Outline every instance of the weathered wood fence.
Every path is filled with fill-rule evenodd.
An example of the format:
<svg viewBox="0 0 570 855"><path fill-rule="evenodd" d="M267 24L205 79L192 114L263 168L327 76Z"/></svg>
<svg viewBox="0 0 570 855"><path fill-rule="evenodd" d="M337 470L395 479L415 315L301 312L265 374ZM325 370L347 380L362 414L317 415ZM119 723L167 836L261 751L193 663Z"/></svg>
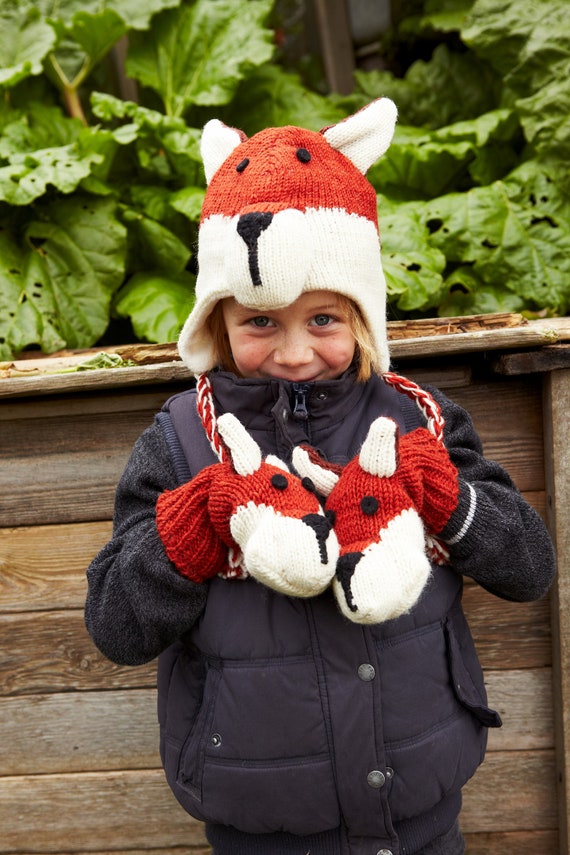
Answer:
<svg viewBox="0 0 570 855"><path fill-rule="evenodd" d="M84 629L85 567L110 535L114 488L132 446L167 396L188 384L184 370L169 348L138 347L136 367L66 374L42 373L83 359L85 355L20 362L0 373L0 853L87 853L204 855L209 851L201 827L179 808L164 781L158 758L154 664L132 669L116 667L97 652ZM466 789L462 819L470 855L568 853L568 767L570 759L570 701L568 695L570 588L570 549L567 514L570 503L570 457L567 421L570 414L570 347L553 342L551 329L501 318L495 331L491 320L434 324L391 325L392 348L398 370L422 382L433 382L472 413L488 456L504 463L527 498L549 522L559 550L559 578L548 600L518 605L496 599L472 583L466 585L465 606L483 664L491 703L503 716L504 728L491 732L486 762ZM556 329L560 342L570 337L569 323L560 321Z"/></svg>

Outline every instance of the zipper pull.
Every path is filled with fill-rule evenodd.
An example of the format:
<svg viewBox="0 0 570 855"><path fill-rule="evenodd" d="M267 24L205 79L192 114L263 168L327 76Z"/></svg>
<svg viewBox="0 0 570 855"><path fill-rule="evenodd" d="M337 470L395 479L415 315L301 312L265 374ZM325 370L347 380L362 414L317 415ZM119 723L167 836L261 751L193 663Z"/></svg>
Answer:
<svg viewBox="0 0 570 855"><path fill-rule="evenodd" d="M309 417L309 413L307 407L307 396L311 390L313 384L292 383L292 388L294 396L293 410L292 414L295 419L306 421Z"/></svg>

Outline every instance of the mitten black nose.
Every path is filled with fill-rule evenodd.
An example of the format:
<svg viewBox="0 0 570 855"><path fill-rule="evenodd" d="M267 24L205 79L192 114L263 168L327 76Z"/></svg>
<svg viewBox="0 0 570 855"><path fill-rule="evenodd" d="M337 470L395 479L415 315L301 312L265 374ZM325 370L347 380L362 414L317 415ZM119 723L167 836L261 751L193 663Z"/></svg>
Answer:
<svg viewBox="0 0 570 855"><path fill-rule="evenodd" d="M319 514L308 514L302 517L302 522L309 526L315 532L320 552L321 563L326 565L328 562L328 558L326 546L326 541L331 529L331 523L327 517Z"/></svg>
<svg viewBox="0 0 570 855"><path fill-rule="evenodd" d="M258 254L258 241L259 237L264 230L268 228L273 218L272 212L252 212L241 215L238 220L237 227L237 232L244 241L248 250L248 261L251 278L254 286L258 286L262 285L259 267Z"/></svg>
<svg viewBox="0 0 570 855"><path fill-rule="evenodd" d="M349 552L339 557L336 568L336 575L341 585L345 595L346 602L351 611L355 612L358 610L354 602L351 587L351 580L357 565L362 556L362 552Z"/></svg>

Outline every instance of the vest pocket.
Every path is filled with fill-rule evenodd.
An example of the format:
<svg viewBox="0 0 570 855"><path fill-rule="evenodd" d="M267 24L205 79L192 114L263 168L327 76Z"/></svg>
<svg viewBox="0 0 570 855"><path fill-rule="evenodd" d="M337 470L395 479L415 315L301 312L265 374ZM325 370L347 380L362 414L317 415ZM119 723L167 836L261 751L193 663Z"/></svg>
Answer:
<svg viewBox="0 0 570 855"><path fill-rule="evenodd" d="M480 687L477 686L469 669L454 626L453 618L448 618L445 627L450 669L453 688L457 699L461 705L471 712L480 723L486 727L499 727L503 724L497 712L488 707L482 680L480 680Z"/></svg>
<svg viewBox="0 0 570 855"><path fill-rule="evenodd" d="M202 782L207 742L207 735L210 731L221 674L220 668L214 668L211 664L207 666L202 703L199 712L191 729L178 754L179 762L176 777L176 781L178 785L188 791L198 800L202 800Z"/></svg>
<svg viewBox="0 0 570 855"><path fill-rule="evenodd" d="M297 834L310 834L337 827L341 821L321 705L318 680L312 660L306 656L267 660L214 662L208 665L202 704L187 738L178 744L172 739L165 741L167 776L171 782L175 774L174 793L188 812L199 819L233 826L247 833L270 833L284 830Z"/></svg>

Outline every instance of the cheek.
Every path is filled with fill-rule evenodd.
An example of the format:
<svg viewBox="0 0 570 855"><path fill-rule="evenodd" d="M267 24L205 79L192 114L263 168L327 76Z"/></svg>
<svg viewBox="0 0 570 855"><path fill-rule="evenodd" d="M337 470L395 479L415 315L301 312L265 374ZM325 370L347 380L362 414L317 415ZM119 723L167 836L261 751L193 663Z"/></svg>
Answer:
<svg viewBox="0 0 570 855"><path fill-rule="evenodd" d="M270 349L268 342L258 339L238 335L234 337L230 336L230 346L235 363L240 372L245 376L249 376L259 368L267 357Z"/></svg>
<svg viewBox="0 0 570 855"><path fill-rule="evenodd" d="M353 337L343 335L324 342L320 350L321 357L330 365L337 367L341 370L348 368L353 359L355 351L355 343Z"/></svg>

